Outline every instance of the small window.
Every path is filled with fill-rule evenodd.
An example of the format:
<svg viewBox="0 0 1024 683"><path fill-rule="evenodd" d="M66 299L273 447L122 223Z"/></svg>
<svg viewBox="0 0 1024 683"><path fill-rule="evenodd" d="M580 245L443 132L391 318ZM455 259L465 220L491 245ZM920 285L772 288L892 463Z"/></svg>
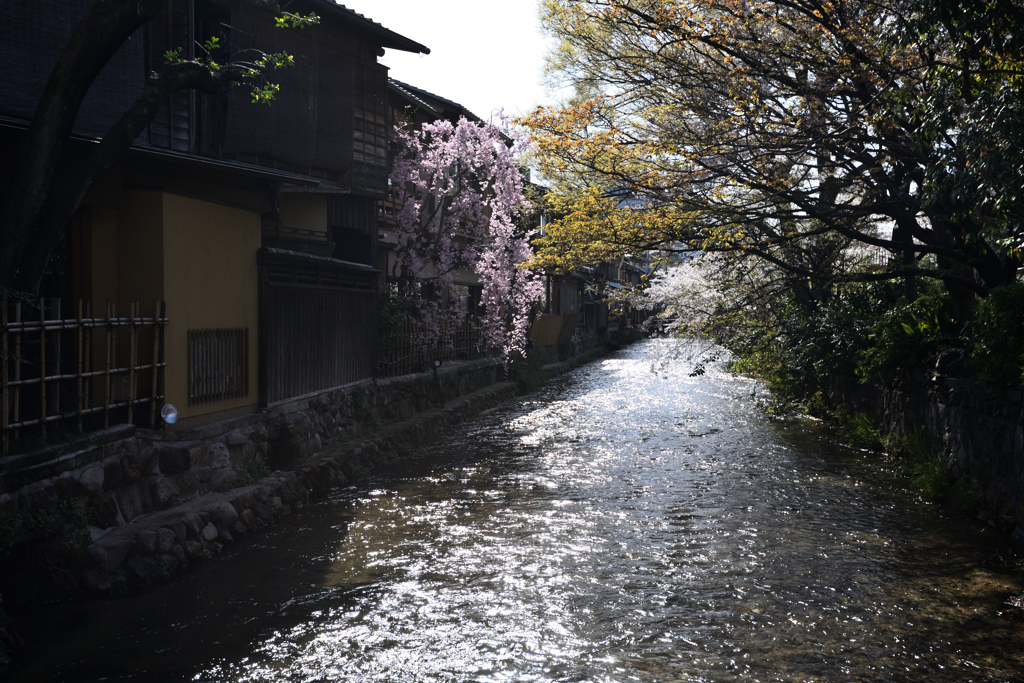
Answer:
<svg viewBox="0 0 1024 683"><path fill-rule="evenodd" d="M192 405L246 396L248 392L248 328L243 328L229 329L205 329L188 331L188 404Z"/></svg>

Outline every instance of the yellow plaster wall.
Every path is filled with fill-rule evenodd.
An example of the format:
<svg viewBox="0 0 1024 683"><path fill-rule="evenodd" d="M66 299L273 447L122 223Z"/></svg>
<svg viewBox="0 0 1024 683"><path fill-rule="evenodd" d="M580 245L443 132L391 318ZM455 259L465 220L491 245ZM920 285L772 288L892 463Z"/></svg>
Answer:
<svg viewBox="0 0 1024 683"><path fill-rule="evenodd" d="M105 317L107 310L107 300L118 302L119 294L118 230L121 223L119 212L115 209L94 206L89 208L89 281L85 283L88 296L91 300L92 315L96 317ZM105 338L103 329L94 329L92 333L91 352L91 369L100 370L105 367L107 350L104 342ZM94 379L86 384L90 389L90 399L96 405L101 405L104 400L107 385L99 379Z"/></svg>
<svg viewBox="0 0 1024 683"><path fill-rule="evenodd" d="M118 211L110 208L92 207L90 211L89 240L90 266L90 281L86 283L89 297L92 301L92 310L94 315L105 315L105 303L108 298L114 301L118 300L118 230L119 218Z"/></svg>
<svg viewBox="0 0 1024 683"><path fill-rule="evenodd" d="M178 408L180 418L255 405L257 401L257 384L258 294L256 253L260 246L260 216L258 212L164 192L163 197L163 257L164 291L170 321L166 335L166 400ZM191 329L248 327L249 351L249 394L245 397L189 406L187 392L187 331Z"/></svg>
<svg viewBox="0 0 1024 683"><path fill-rule="evenodd" d="M164 299L163 269L163 222L162 215L163 193L155 190L124 189L121 194L121 206L115 210L93 207L91 229L93 236L93 312L100 317L106 315L106 299L114 301L116 317L129 318L132 299L138 301L138 314L143 317L153 317L157 300ZM116 367L128 367L131 357L131 337L124 327L117 332L113 362ZM153 345L153 327L142 327L136 338L136 363L143 364L151 362ZM129 393L128 375L120 374L111 379L112 401L123 401ZM106 361L105 335L97 336L98 331L94 331L93 343L95 368L102 368ZM147 396L151 388L151 373L142 373L136 377L137 396ZM98 403L102 402L106 389L105 382L93 382L93 398ZM115 225L116 240L110 241L110 225ZM100 239L108 240L102 249L98 249ZM149 406L143 406L135 410L150 411ZM107 292L97 292L96 286L102 287ZM114 285L114 295L109 293L110 285Z"/></svg>
<svg viewBox="0 0 1024 683"><path fill-rule="evenodd" d="M152 190L125 190L117 224L117 282L118 296L115 300L117 316L128 317L130 300L138 300L142 315L151 317L156 300L164 298L163 217L164 192Z"/></svg>

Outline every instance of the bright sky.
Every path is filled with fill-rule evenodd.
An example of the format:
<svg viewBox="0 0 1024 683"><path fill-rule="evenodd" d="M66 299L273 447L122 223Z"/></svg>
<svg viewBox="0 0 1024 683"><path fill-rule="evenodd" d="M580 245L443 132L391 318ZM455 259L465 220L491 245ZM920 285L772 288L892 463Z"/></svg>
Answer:
<svg viewBox="0 0 1024 683"><path fill-rule="evenodd" d="M541 83L541 74L546 47L539 25L537 0L341 0L345 6L429 48L430 55L417 55L389 49L380 61L390 67L390 76L459 103L486 121L501 108L511 115L526 113L536 105L550 102Z"/></svg>

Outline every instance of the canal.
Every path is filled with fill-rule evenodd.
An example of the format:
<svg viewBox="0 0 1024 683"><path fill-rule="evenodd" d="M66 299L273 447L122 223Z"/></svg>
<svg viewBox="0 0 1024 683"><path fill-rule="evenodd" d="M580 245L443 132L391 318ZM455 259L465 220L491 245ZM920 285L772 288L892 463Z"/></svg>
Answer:
<svg viewBox="0 0 1024 683"><path fill-rule="evenodd" d="M134 596L48 605L15 615L30 645L12 680L371 681L375 682L972 681L1008 679L1024 671L1024 623L999 613L1016 580L990 560L1006 554L1005 542L983 525L920 499L874 455L841 446L812 420L770 421L757 409L757 383L716 370L692 379L686 364L658 364L676 342L647 340L561 377L537 393L507 403L464 424L441 442L356 486L345 488L248 537L163 585Z"/></svg>

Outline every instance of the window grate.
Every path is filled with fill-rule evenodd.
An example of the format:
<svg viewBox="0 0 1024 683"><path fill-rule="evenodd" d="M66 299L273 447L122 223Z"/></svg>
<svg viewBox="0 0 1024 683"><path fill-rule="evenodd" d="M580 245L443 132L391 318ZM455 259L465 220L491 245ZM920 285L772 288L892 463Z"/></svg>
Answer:
<svg viewBox="0 0 1024 683"><path fill-rule="evenodd" d="M214 329L188 330L188 403L192 405L248 395L248 328Z"/></svg>

